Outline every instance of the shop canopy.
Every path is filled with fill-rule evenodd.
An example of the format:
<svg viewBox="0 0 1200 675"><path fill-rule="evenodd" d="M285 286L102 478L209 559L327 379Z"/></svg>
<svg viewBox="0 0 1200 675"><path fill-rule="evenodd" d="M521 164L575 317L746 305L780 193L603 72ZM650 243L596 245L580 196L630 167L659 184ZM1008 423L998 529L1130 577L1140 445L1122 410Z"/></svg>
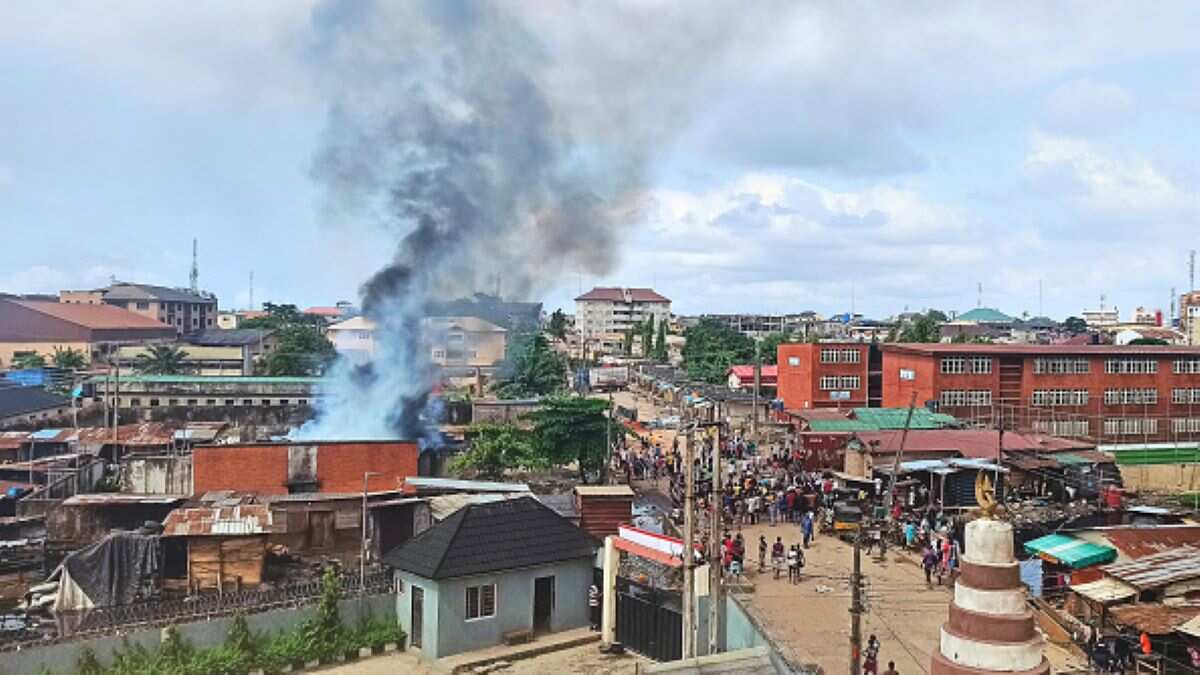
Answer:
<svg viewBox="0 0 1200 675"><path fill-rule="evenodd" d="M1115 548L1092 543L1061 534L1051 534L1025 543L1024 547L1026 552L1048 561L1065 565L1073 569L1080 569L1094 565L1112 562L1116 557L1117 553Z"/></svg>

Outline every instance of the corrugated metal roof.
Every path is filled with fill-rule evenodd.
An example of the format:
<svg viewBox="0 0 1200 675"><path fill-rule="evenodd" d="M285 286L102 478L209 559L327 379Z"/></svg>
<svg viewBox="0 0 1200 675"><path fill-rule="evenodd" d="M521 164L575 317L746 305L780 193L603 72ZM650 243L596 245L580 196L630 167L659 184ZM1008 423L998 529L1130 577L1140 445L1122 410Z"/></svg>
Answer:
<svg viewBox="0 0 1200 675"><path fill-rule="evenodd" d="M1134 597L1139 593L1136 589L1115 579L1105 577L1093 582L1071 586L1071 590L1093 601L1103 604L1123 600Z"/></svg>
<svg viewBox="0 0 1200 675"><path fill-rule="evenodd" d="M152 336L165 336L169 330L173 336L175 330L156 320L116 306L105 304L96 305L35 301L11 301L27 309L93 330L122 329L149 329L157 331Z"/></svg>
<svg viewBox="0 0 1200 675"><path fill-rule="evenodd" d="M905 443L905 452L934 452L959 453L966 457L985 458L996 458L1000 442L999 432L995 430L969 429L910 430ZM1094 444L1074 441L1036 434L1005 432L1003 438L1004 451L1044 452L1069 450L1073 452L1094 448ZM856 432L855 437L874 453L894 453L899 449L903 431L899 430Z"/></svg>
<svg viewBox="0 0 1200 675"><path fill-rule="evenodd" d="M1100 534L1122 552L1134 559L1139 559L1169 551L1184 546L1195 546L1200 549L1200 526L1194 525L1176 526L1136 527L1104 530Z"/></svg>
<svg viewBox="0 0 1200 675"><path fill-rule="evenodd" d="M1024 548L1027 553L1067 565L1073 569L1079 569L1115 560L1117 553L1114 547L1103 546L1060 534L1050 534L1025 543Z"/></svg>
<svg viewBox="0 0 1200 675"><path fill-rule="evenodd" d="M267 506L262 504L241 504L236 506L177 509L169 513L163 524L163 536L242 536L266 534L271 531L271 513Z"/></svg>
<svg viewBox="0 0 1200 675"><path fill-rule="evenodd" d="M1175 628L1177 631L1195 637L1200 638L1200 616L1198 616Z"/></svg>
<svg viewBox="0 0 1200 675"><path fill-rule="evenodd" d="M529 485L522 483L511 483L450 479L443 478L419 477L407 477L404 485L419 489L430 489L453 490L469 492L530 492Z"/></svg>
<svg viewBox="0 0 1200 675"><path fill-rule="evenodd" d="M502 494L494 493L474 494L461 493L436 496L429 498L430 513L433 519L437 521L444 520L466 506L477 504L487 504L515 498L529 496L529 493L516 493Z"/></svg>
<svg viewBox="0 0 1200 675"><path fill-rule="evenodd" d="M1200 578L1200 549L1189 546L1182 546L1171 550L1141 558L1132 562L1110 565L1103 568L1107 574L1141 590L1157 588L1185 580Z"/></svg>
<svg viewBox="0 0 1200 675"><path fill-rule="evenodd" d="M1157 604L1127 604L1109 608L1110 614L1117 623L1129 626L1152 635L1165 635L1173 632L1186 623L1200 616L1200 606L1172 606Z"/></svg>
<svg viewBox="0 0 1200 675"><path fill-rule="evenodd" d="M878 430L903 429L908 418L908 408L854 408L853 413L855 419ZM909 429L938 429L957 424L957 419L950 415L932 412L923 408L913 408Z"/></svg>
<svg viewBox="0 0 1200 675"><path fill-rule="evenodd" d="M120 505L144 504L151 505L165 505L174 504L185 500L185 496L151 495L116 493L95 493L77 495L70 497L63 502L63 506Z"/></svg>

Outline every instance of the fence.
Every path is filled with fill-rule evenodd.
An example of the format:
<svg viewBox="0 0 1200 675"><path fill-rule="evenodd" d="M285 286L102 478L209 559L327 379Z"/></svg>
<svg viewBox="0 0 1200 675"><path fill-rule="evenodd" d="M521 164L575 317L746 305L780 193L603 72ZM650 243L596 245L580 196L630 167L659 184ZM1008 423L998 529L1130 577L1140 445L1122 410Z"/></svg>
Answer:
<svg viewBox="0 0 1200 675"><path fill-rule="evenodd" d="M238 613L255 612L315 604L321 596L322 586L320 580L263 591L241 591L218 594L212 593L183 599L142 601L137 603L76 613L60 613L56 616L58 633L55 637L14 642L0 645L0 652L20 649L34 645L94 638L119 631L150 626L162 626L198 620L208 620ZM387 571L367 574L365 586L360 586L358 573L346 574L339 577L343 596L357 595L362 587L365 595L378 595L390 593L392 589L391 575Z"/></svg>

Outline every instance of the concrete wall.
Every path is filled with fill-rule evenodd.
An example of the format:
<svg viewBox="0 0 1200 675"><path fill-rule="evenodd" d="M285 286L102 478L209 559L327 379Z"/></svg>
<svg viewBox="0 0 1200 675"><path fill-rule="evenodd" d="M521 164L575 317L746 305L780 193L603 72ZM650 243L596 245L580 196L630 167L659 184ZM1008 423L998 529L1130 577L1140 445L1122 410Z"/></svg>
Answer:
<svg viewBox="0 0 1200 675"><path fill-rule="evenodd" d="M1121 465L1119 468L1124 487L1131 490L1165 491L1170 492L1187 492L1200 491L1200 464L1190 463L1188 464L1167 464Z"/></svg>
<svg viewBox="0 0 1200 675"><path fill-rule="evenodd" d="M439 652L438 637L439 588L437 583L403 572L396 572L402 583L402 590L396 597L395 603L396 607L395 612L398 622L408 636L408 644L411 649L413 643L412 618L412 588L417 587L423 589L423 628L421 634L421 648L417 651L426 658L436 658Z"/></svg>
<svg viewBox="0 0 1200 675"><path fill-rule="evenodd" d="M156 457L139 457L127 458L122 461L121 488L123 492L145 494L192 495L192 460L190 456L158 456Z"/></svg>
<svg viewBox="0 0 1200 675"><path fill-rule="evenodd" d="M104 666L112 665L113 652L122 648L123 638L113 636L28 648L13 652L0 653L0 675L19 675L49 671L55 673L71 673L76 671L77 660L85 647L90 647ZM364 614L381 619L395 619L395 602L391 594L345 599L339 603L339 611L344 625L354 626ZM271 610L246 616L248 627L255 633L274 633L293 629L316 612L316 606L312 605L301 608ZM195 647L204 648L221 645L225 640L235 618L230 616L176 625L181 637ZM152 627L132 631L124 636L132 644L139 644L150 650L156 650L161 644L164 628Z"/></svg>

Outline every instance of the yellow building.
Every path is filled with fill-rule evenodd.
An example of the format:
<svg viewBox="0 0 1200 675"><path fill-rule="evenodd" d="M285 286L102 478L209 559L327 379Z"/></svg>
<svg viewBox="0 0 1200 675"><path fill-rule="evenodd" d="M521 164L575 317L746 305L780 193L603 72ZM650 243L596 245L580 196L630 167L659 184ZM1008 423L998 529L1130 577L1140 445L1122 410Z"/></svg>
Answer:
<svg viewBox="0 0 1200 675"><path fill-rule="evenodd" d="M0 299L0 367L8 367L16 356L26 354L39 354L49 362L56 349L75 349L82 353L88 362L105 358L122 345L135 345L167 341L176 335L171 328L155 320L107 304L65 304L56 302Z"/></svg>

